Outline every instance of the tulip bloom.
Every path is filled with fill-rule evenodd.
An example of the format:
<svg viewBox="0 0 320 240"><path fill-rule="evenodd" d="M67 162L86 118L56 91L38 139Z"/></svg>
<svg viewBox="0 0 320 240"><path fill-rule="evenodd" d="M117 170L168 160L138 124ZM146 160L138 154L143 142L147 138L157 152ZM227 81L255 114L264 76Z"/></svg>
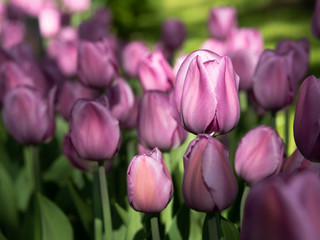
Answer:
<svg viewBox="0 0 320 240"><path fill-rule="evenodd" d="M174 50L180 47L184 41L186 36L186 31L185 27L183 23L177 19L168 19L162 23L162 41L166 48L173 50Z"/></svg>
<svg viewBox="0 0 320 240"><path fill-rule="evenodd" d="M241 239L248 240L253 240L257 239L266 240L281 240L285 239L298 240L304 239L313 240L319 239L320 233L320 210L319 206L320 198L320 180L314 173L307 171L296 174L288 178L284 178L277 176L258 183L253 185L247 197L244 210L243 222L241 230Z"/></svg>
<svg viewBox="0 0 320 240"><path fill-rule="evenodd" d="M258 62L253 78L253 90L255 98L257 102L260 106L266 110L271 111L277 111L288 105L292 104L297 87L297 85L293 79L291 74L292 60L293 55L289 53L285 55L279 55L275 52L270 50L265 50L261 55Z"/></svg>
<svg viewBox="0 0 320 240"><path fill-rule="evenodd" d="M167 151L180 145L184 142L187 136L187 132L182 128L180 121L179 114L174 103L173 92L169 93L170 94L159 91L147 91L143 96L140 103L139 108L138 116L137 131L139 142L145 147L151 149L158 147L162 151Z"/></svg>
<svg viewBox="0 0 320 240"><path fill-rule="evenodd" d="M48 6L43 7L41 10L38 17L40 31L42 36L47 37L51 37L55 35L59 32L61 25L61 14L57 6L56 5L49 2Z"/></svg>
<svg viewBox="0 0 320 240"><path fill-rule="evenodd" d="M118 64L111 48L109 44L105 41L95 42L83 41L79 44L78 59L78 72L80 81L85 85L90 87L97 88L105 88L111 85L118 74Z"/></svg>
<svg viewBox="0 0 320 240"><path fill-rule="evenodd" d="M80 12L85 11L89 9L91 4L91 0L62 0L62 1L64 5L69 11L74 12Z"/></svg>
<svg viewBox="0 0 320 240"><path fill-rule="evenodd" d="M55 122L53 105L56 88L51 89L47 100L36 89L26 86L18 86L9 91L5 96L3 102L3 107L2 116L5 127L13 138L22 144L39 144L48 141L53 137L55 130Z"/></svg>
<svg viewBox="0 0 320 240"><path fill-rule="evenodd" d="M235 127L239 120L240 114L240 106L238 96L239 77L234 71L230 58L226 56L222 57L208 50L198 50L189 54L182 64L177 74L175 85L175 98L178 110L180 114L183 126L186 130L196 134L201 133L210 133L221 134L229 132Z"/></svg>
<svg viewBox="0 0 320 240"><path fill-rule="evenodd" d="M312 19L312 32L315 37L319 39L320 39L320 0L317 0L314 11Z"/></svg>
<svg viewBox="0 0 320 240"><path fill-rule="evenodd" d="M242 178L249 183L254 183L259 181L265 178L278 173L282 166L285 159L285 147L282 139L278 135L276 131L267 126L260 126L253 129L246 134L241 140L236 151L235 158L235 169L238 175Z"/></svg>
<svg viewBox="0 0 320 240"><path fill-rule="evenodd" d="M142 86L145 90L153 90L168 91L173 88L174 80L175 80L175 76L171 67L165 59L163 55L160 51L155 51L157 52L151 53L142 59L139 64L138 69L139 78Z"/></svg>
<svg viewBox="0 0 320 240"><path fill-rule="evenodd" d="M294 136L297 147L304 157L312 161L316 161L320 162L320 123L319 125L320 117L319 105L320 97L320 79L318 79L314 76L310 76L303 82L300 88L297 102L296 106L294 122Z"/></svg>
<svg viewBox="0 0 320 240"><path fill-rule="evenodd" d="M113 117L106 105L105 99L99 99L99 101L81 99L76 101L72 109L69 120L70 130L69 131L71 142L79 157L85 159L95 161L102 161L110 159L118 152L121 141L121 135L118 121Z"/></svg>
<svg viewBox="0 0 320 240"><path fill-rule="evenodd" d="M128 199L131 207L137 211L148 213L154 213L161 212L168 204L173 196L173 183L168 170L162 157L159 149L156 148L148 154L137 155L130 162L127 172L127 187Z"/></svg>
<svg viewBox="0 0 320 240"><path fill-rule="evenodd" d="M229 7L217 7L211 9L208 21L208 25L209 31L212 37L219 39L226 39L233 29L234 30L237 26L237 13L235 8Z"/></svg>
<svg viewBox="0 0 320 240"><path fill-rule="evenodd" d="M229 160L229 152L224 145L217 140L206 134L199 134L195 140L191 141L183 158L185 171L183 177L182 192L184 200L187 206L197 211L208 212L219 211L219 212L229 207L234 201L237 195L238 189L237 182L232 170Z"/></svg>
<svg viewBox="0 0 320 240"><path fill-rule="evenodd" d="M210 39L206 39L208 40L204 41L200 48L201 49L206 49L218 54L218 55L223 56L227 55L228 50L227 43L226 41L217 40L217 39L212 38Z"/></svg>

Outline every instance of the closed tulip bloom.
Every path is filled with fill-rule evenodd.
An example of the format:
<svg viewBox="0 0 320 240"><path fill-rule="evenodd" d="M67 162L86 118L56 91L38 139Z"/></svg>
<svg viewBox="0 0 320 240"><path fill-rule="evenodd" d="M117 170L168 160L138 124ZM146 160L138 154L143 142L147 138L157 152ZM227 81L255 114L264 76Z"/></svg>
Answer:
<svg viewBox="0 0 320 240"><path fill-rule="evenodd" d="M92 42L87 41L83 41L79 44L78 59L78 72L80 81L85 85L90 87L97 88L105 88L111 85L118 74L118 64L115 57L113 52L110 46L106 41Z"/></svg>
<svg viewBox="0 0 320 240"><path fill-rule="evenodd" d="M55 122L53 106L56 88L51 89L47 100L36 89L26 86L19 86L9 91L5 96L3 103L3 107L2 116L5 127L13 138L22 144L39 144L48 141L53 137L55 130Z"/></svg>
<svg viewBox="0 0 320 240"><path fill-rule="evenodd" d="M199 134L195 140L191 141L183 158L184 162L184 172L182 188L182 195L187 206L197 211L206 212L221 211L229 207L234 201L237 195L238 189L237 182L232 170L229 158L229 152L226 147L217 140L206 134Z"/></svg>
<svg viewBox="0 0 320 240"><path fill-rule="evenodd" d="M130 86L124 79L119 77L117 80L116 84L106 90L107 96L109 103L111 111L114 117L119 121L121 126L126 126L131 120L132 115L135 114L135 121L136 123L137 115L137 109L135 109L137 102L136 98Z"/></svg>
<svg viewBox="0 0 320 240"><path fill-rule="evenodd" d="M259 30L254 28L240 28L233 31L232 32L227 40L228 47L228 51L230 52L234 52L236 51L245 49L256 53L259 54L263 51L263 47L264 43L263 42L263 38Z"/></svg>
<svg viewBox="0 0 320 240"><path fill-rule="evenodd" d="M70 126L70 136L72 144L78 155L81 158L94 161L102 161L110 159L118 152L121 141L121 135L119 125L119 123L112 115L103 99L94 100L78 99L74 105L71 111L69 122Z"/></svg>
<svg viewBox="0 0 320 240"><path fill-rule="evenodd" d="M312 19L312 23L311 27L313 35L317 38L320 39L320 0L317 0L314 11Z"/></svg>
<svg viewBox="0 0 320 240"><path fill-rule="evenodd" d="M62 1L64 5L69 11L74 12L80 12L85 11L89 9L91 4L91 0L62 0Z"/></svg>
<svg viewBox="0 0 320 240"><path fill-rule="evenodd" d="M208 26L210 35L215 38L220 39L226 39L233 29L234 30L237 26L237 13L235 8L231 7L217 7L211 9L208 21Z"/></svg>
<svg viewBox="0 0 320 240"><path fill-rule="evenodd" d="M271 128L267 126L260 126L253 129L246 134L241 140L236 151L235 158L235 169L238 175L243 179L249 183L254 183L259 181L272 175L277 174L280 170L284 162L285 158L285 147L282 139L278 135L276 131Z"/></svg>
<svg viewBox="0 0 320 240"><path fill-rule="evenodd" d="M300 88L297 102L296 107L294 121L294 136L297 147L304 157L312 161L316 161L320 162L320 123L319 125L320 117L319 105L320 97L320 79L318 79L313 75L304 80Z"/></svg>
<svg viewBox="0 0 320 240"><path fill-rule="evenodd" d="M159 91L147 91L143 96L140 102L138 116L137 131L139 142L145 147L151 149L158 147L162 151L167 151L178 146L184 142L187 136L187 132L181 126L179 114L174 103L173 92L169 93L170 94Z"/></svg>
<svg viewBox="0 0 320 240"><path fill-rule="evenodd" d="M180 47L184 41L186 37L186 30L184 24L180 20L176 19L168 19L163 22L162 27L162 41L165 46L166 47L170 49L174 50Z"/></svg>
<svg viewBox="0 0 320 240"><path fill-rule="evenodd" d="M255 72L253 76L253 90L255 98L257 102L260 106L266 110L271 111L277 111L288 105L292 103L297 88L297 84L295 82L292 78L291 72L292 60L292 55L289 53L285 55L279 55L275 52L270 50L265 50L261 55L258 62Z"/></svg>
<svg viewBox="0 0 320 240"><path fill-rule="evenodd" d="M161 212L169 203L173 196L173 183L168 170L162 157L159 149L156 148L148 154L137 155L130 162L127 172L127 187L128 199L131 207L137 211L148 213L154 213Z"/></svg>
<svg viewBox="0 0 320 240"><path fill-rule="evenodd" d="M179 110L183 127L188 131L196 134L201 133L209 133L221 134L229 132L235 127L239 120L240 114L240 106L238 96L239 77L234 71L230 58L226 56L222 57L208 50L198 50L189 54L182 64L177 74L175 86L175 98L178 110Z"/></svg>
<svg viewBox="0 0 320 240"><path fill-rule="evenodd" d="M241 239L246 240L253 240L257 239L266 240L281 240L285 239L296 240L300 240L304 239L313 240L319 239L320 233L320 210L319 206L320 196L320 179L312 172L307 171L295 174L285 178L280 176L276 176L256 184L252 186L246 200L244 211L243 221L241 231Z"/></svg>
<svg viewBox="0 0 320 240"><path fill-rule="evenodd" d="M61 14L58 8L58 7L51 3L50 5L43 8L41 10L38 16L39 26L41 34L44 37L51 37L55 35L59 32L61 25Z"/></svg>
<svg viewBox="0 0 320 240"><path fill-rule="evenodd" d="M151 53L142 59L141 60L138 67L138 72L140 81L144 90L153 90L168 91L173 88L175 77L173 71L171 67L165 59L163 55L160 51L155 51L157 52Z"/></svg>
<svg viewBox="0 0 320 240"><path fill-rule="evenodd" d="M305 77L308 70L309 64L309 52L310 46L309 42L307 38L302 38L301 40L295 41L287 39L282 40L277 43L276 49L275 51L279 54L286 54L291 51L293 53L292 62L293 66L292 67L292 78L295 79L296 83L299 84Z"/></svg>

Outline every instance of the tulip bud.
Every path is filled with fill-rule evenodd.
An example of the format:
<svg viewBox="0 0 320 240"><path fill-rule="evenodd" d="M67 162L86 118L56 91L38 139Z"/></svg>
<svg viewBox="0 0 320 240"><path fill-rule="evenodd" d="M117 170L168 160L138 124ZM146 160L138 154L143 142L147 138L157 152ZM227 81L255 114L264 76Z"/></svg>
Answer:
<svg viewBox="0 0 320 240"><path fill-rule="evenodd" d="M91 4L91 0L62 0L62 1L64 5L69 11L74 12L80 12L85 11L89 9Z"/></svg>
<svg viewBox="0 0 320 240"><path fill-rule="evenodd" d="M56 110L67 120L69 119L69 115L73 105L78 99L83 98L89 99L93 99L99 96L99 92L84 86L80 83L79 82L65 81L62 85L58 92L57 97Z"/></svg>
<svg viewBox="0 0 320 240"><path fill-rule="evenodd" d="M291 74L292 60L292 56L290 53L286 55L277 55L276 52L269 50L265 50L261 55L258 62L255 72L253 76L253 91L257 102L260 106L266 110L271 111L277 111L288 105L292 103L297 88L297 84L293 80Z"/></svg>
<svg viewBox="0 0 320 240"><path fill-rule="evenodd" d="M130 162L127 172L127 187L128 199L131 207L137 211L148 213L152 213L161 212L169 203L173 196L173 183L168 170L162 157L159 149L156 148L148 154L137 155Z"/></svg>
<svg viewBox="0 0 320 240"><path fill-rule="evenodd" d="M183 127L188 131L196 134L201 133L210 133L221 134L229 132L235 127L239 120L240 114L240 106L238 96L239 77L234 71L230 58L226 56L222 57L208 50L198 50L189 54L182 64L177 74L175 85L175 98L178 110L179 110Z"/></svg>
<svg viewBox="0 0 320 240"><path fill-rule="evenodd" d="M184 200L187 206L197 211L208 212L219 211L219 212L229 207L234 201L237 195L238 189L237 182L232 170L229 160L229 152L223 144L206 134L200 134L192 141L190 143L183 158L184 162L184 172L182 188L182 192Z"/></svg>
<svg viewBox="0 0 320 240"><path fill-rule="evenodd" d="M320 176L320 163L312 162L303 157L303 156L297 148L285 162L282 169L282 173L283 173L286 175L297 173L299 171L311 170L312 171L319 176Z"/></svg>
<svg viewBox="0 0 320 240"><path fill-rule="evenodd" d="M135 96L130 86L124 79L119 77L116 84L106 90L108 101L109 99L110 108L113 115L120 123L121 126L126 126L130 125L130 121L132 121L133 125L135 125L137 118L137 101ZM136 117L133 120L132 117Z"/></svg>
<svg viewBox="0 0 320 240"><path fill-rule="evenodd" d="M174 50L180 47L184 41L186 36L186 30L184 24L180 20L176 19L167 19L162 25L162 40L166 48L168 48Z"/></svg>
<svg viewBox="0 0 320 240"><path fill-rule="evenodd" d="M78 61L78 72L80 81L85 85L90 87L97 88L105 88L111 85L118 73L118 65L115 57L109 45L106 41L94 42L83 41L79 44Z"/></svg>
<svg viewBox="0 0 320 240"><path fill-rule="evenodd" d="M126 73L127 74L131 77L137 77L138 75L138 67L140 60L146 56L149 52L147 47L145 43L136 41L137 42L131 42L126 45L122 53L122 61L123 67Z"/></svg>
<svg viewBox="0 0 320 240"><path fill-rule="evenodd" d="M320 210L319 206L320 196L320 180L313 172L306 171L297 174L293 174L290 178L282 178L279 176L271 178L253 185L247 197L244 210L243 222L241 230L241 239L250 240L260 239L263 240L280 240L287 239L298 240L303 239L314 240L319 239L320 233Z"/></svg>
<svg viewBox="0 0 320 240"><path fill-rule="evenodd" d="M320 93L320 79L318 79L313 75L304 80L300 88L297 102L294 121L294 136L297 147L304 157L312 161L316 161L320 162L320 113L319 109Z"/></svg>
<svg viewBox="0 0 320 240"><path fill-rule="evenodd" d="M42 36L45 37L51 37L55 35L59 32L61 25L61 14L57 6L51 2L48 2L47 6L43 7L40 12L38 18L40 31Z"/></svg>
<svg viewBox="0 0 320 240"><path fill-rule="evenodd" d="M226 39L233 29L234 30L237 26L237 13L235 8L229 7L217 7L211 9L208 21L208 25L209 31L212 37L220 39Z"/></svg>
<svg viewBox="0 0 320 240"><path fill-rule="evenodd" d="M298 41L296 41L285 39L281 41L279 41L277 45L275 50L277 54L284 55L290 52L291 51L293 55L292 60L292 78L296 80L296 84L299 84L304 78L308 70L309 64L309 48L310 48L308 39L304 38L303 38Z"/></svg>
<svg viewBox="0 0 320 240"><path fill-rule="evenodd" d="M201 45L200 49L206 49L218 54L218 55L223 56L227 55L228 50L227 45L228 44L224 41L221 41L216 39L210 38L212 39L208 39Z"/></svg>
<svg viewBox="0 0 320 240"><path fill-rule="evenodd" d="M95 161L102 161L110 159L118 152L121 141L121 135L118 121L114 118L104 102L104 99L98 99L98 101L82 99L78 99L73 106L71 112L69 121L70 127L70 136L71 142L79 157L85 159Z"/></svg>
<svg viewBox="0 0 320 240"><path fill-rule="evenodd" d="M36 89L26 86L18 86L9 91L4 98L2 116L4 124L9 133L13 136L13 138L22 144L39 144L49 140L53 137L55 130L55 122L53 105L56 88L51 89L47 100Z"/></svg>
<svg viewBox="0 0 320 240"><path fill-rule="evenodd" d="M320 14L320 0L317 0L314 11L312 19L312 32L315 37L319 39L320 39L320 16L319 18Z"/></svg>
<svg viewBox="0 0 320 240"><path fill-rule="evenodd" d="M236 151L235 158L235 169L238 175L242 178L249 183L254 183L259 181L272 175L277 174L280 170L282 166L285 159L285 147L282 139L278 135L276 131L267 126L260 126L253 129L246 134L241 140Z"/></svg>
<svg viewBox="0 0 320 240"><path fill-rule="evenodd" d="M173 71L171 67L165 59L163 55L160 51L155 51L157 52L152 53L140 60L138 68L138 72L140 81L144 90L152 90L169 91L173 86L175 78Z"/></svg>
<svg viewBox="0 0 320 240"><path fill-rule="evenodd" d="M139 107L137 129L138 138L140 143L145 147L151 149L158 147L162 151L167 151L180 145L184 142L187 136L187 132L182 128L180 121L179 114L174 103L173 92L169 93L170 94L159 91L147 91L143 96L140 103Z"/></svg>

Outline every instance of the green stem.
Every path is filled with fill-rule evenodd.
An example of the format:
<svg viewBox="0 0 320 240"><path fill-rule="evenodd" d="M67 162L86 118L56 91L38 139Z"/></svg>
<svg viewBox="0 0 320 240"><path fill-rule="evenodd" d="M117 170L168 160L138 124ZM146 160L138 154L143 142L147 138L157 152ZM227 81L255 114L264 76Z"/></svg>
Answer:
<svg viewBox="0 0 320 240"><path fill-rule="evenodd" d="M37 146L33 146L31 145L29 146L25 146L24 149L24 157L26 168L27 168L29 173L29 177L32 178L32 182L34 192L40 192L41 190L41 184L40 169L39 152Z"/></svg>
<svg viewBox="0 0 320 240"><path fill-rule="evenodd" d="M103 213L103 219L104 231L105 239L110 240L114 239L113 238L112 229L112 221L110 207L109 198L108 194L107 183L104 165L104 162L99 162L99 166L98 170L99 176L100 190L101 198L101 202Z"/></svg>
<svg viewBox="0 0 320 240"><path fill-rule="evenodd" d="M220 222L220 218L219 213L214 212L212 213L207 213L208 231L209 240L219 240L221 236Z"/></svg>
<svg viewBox="0 0 320 240"><path fill-rule="evenodd" d="M275 130L276 130L276 126L277 128L276 123L276 112L272 112L271 115L271 127Z"/></svg>
<svg viewBox="0 0 320 240"><path fill-rule="evenodd" d="M97 240L102 240L102 222L100 218L95 218L94 221L94 237L95 235L94 239Z"/></svg>
<svg viewBox="0 0 320 240"><path fill-rule="evenodd" d="M246 199L248 194L250 190L250 187L247 185L246 185L243 192L241 200L240 209L240 223L242 227L242 223L244 211Z"/></svg>
<svg viewBox="0 0 320 240"><path fill-rule="evenodd" d="M98 170L98 166L97 164L96 168L93 173L93 182L92 180L93 186L93 206L94 224L94 228L95 240L101 240L102 238L102 207L100 202L101 197L100 190L99 177ZM99 229L99 226L96 224L100 224L101 225Z"/></svg>
<svg viewBox="0 0 320 240"><path fill-rule="evenodd" d="M159 228L158 224L158 220L157 216L152 216L150 220L151 224L152 238L154 240L160 240Z"/></svg>
<svg viewBox="0 0 320 240"><path fill-rule="evenodd" d="M290 116L290 107L287 107L285 110L285 138L286 148L286 152L288 155L289 141L289 132Z"/></svg>

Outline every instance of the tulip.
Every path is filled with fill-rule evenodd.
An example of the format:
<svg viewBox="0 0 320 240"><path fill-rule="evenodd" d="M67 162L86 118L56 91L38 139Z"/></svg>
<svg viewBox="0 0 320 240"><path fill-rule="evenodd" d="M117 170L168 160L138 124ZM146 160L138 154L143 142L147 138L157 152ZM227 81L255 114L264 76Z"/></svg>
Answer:
<svg viewBox="0 0 320 240"><path fill-rule="evenodd" d="M27 1L23 0L11 0L10 2L14 5L21 9L23 9L23 11L34 17L38 16L39 13L43 7L43 6L45 3L45 1L43 0L31 0Z"/></svg>
<svg viewBox="0 0 320 240"><path fill-rule="evenodd" d="M217 7L211 9L208 21L208 25L209 31L212 37L219 39L226 39L233 29L234 30L237 26L237 13L235 8L229 7Z"/></svg>
<svg viewBox="0 0 320 240"><path fill-rule="evenodd" d="M91 4L91 0L62 0L62 2L67 9L72 12L81 12L85 11L89 9Z"/></svg>
<svg viewBox="0 0 320 240"><path fill-rule="evenodd" d="M92 89L86 87L79 83L80 82L65 81L59 90L57 96L56 109L67 121L69 118L69 114L71 110L74 103L80 98L93 99L99 96L99 92Z"/></svg>
<svg viewBox="0 0 320 240"><path fill-rule="evenodd" d="M107 106L105 98L96 100L78 99L75 104L74 104L70 114L69 124L70 128L69 132L72 145L80 158L95 161L102 161L110 159L118 152L121 141L121 135L118 121L113 117Z"/></svg>
<svg viewBox="0 0 320 240"><path fill-rule="evenodd" d="M119 122L121 126L129 126L131 125L130 121L132 121L132 125L134 126L136 122L138 109L137 108L137 100L129 84L122 78L118 78L116 84L111 87L107 89L107 97L109 101L111 111L113 115Z"/></svg>
<svg viewBox="0 0 320 240"><path fill-rule="evenodd" d="M180 20L176 19L168 19L163 22L162 27L162 41L167 48L174 50L180 47L184 41L186 37L186 30L184 24Z"/></svg>
<svg viewBox="0 0 320 240"><path fill-rule="evenodd" d="M131 42L126 45L122 53L122 64L125 71L130 77L137 77L138 75L138 65L140 61L144 56L148 54L148 50L146 45L144 42L140 42L136 41L137 42Z"/></svg>
<svg viewBox="0 0 320 240"><path fill-rule="evenodd" d="M320 97L320 79L318 79L313 75L304 80L300 88L297 102L294 120L294 137L297 147L303 156L307 159L313 161L320 161L320 123L319 125L320 117L319 105Z"/></svg>
<svg viewBox="0 0 320 240"><path fill-rule="evenodd" d="M320 210L319 206L320 196L320 180L313 172L306 171L297 174L293 174L290 178L283 178L279 176L271 178L253 185L247 197L244 210L243 222L241 230L241 239L248 240L254 239L269 240L281 240L285 239L298 240L304 239L313 240L319 239L320 233Z"/></svg>
<svg viewBox="0 0 320 240"><path fill-rule="evenodd" d="M160 51L155 51L157 52L151 53L142 59L141 58L138 68L138 72L140 81L144 90L153 90L168 91L173 88L175 77L173 71L171 67L165 59L163 55Z"/></svg>
<svg viewBox="0 0 320 240"><path fill-rule="evenodd" d="M303 171L307 170L312 171L319 176L320 176L320 163L314 162L312 162L303 157L303 156L297 148L285 162L282 169L282 173L283 173L286 175L293 174L299 171Z"/></svg>
<svg viewBox="0 0 320 240"><path fill-rule="evenodd" d="M91 41L100 41L104 38L106 38L108 34L106 26L102 23L98 21L95 19L90 19L85 21L84 22L83 20L79 26L78 31L79 38L82 40Z"/></svg>
<svg viewBox="0 0 320 240"><path fill-rule="evenodd" d="M13 21L7 20L2 23L1 31L2 39L2 46L6 49L18 44L22 43L25 39L26 31L25 27L23 23L19 21Z"/></svg>
<svg viewBox="0 0 320 240"><path fill-rule="evenodd" d="M320 14L320 0L317 0L314 11L312 19L312 32L315 37L319 39L320 39L320 16L319 18Z"/></svg>
<svg viewBox="0 0 320 240"><path fill-rule="evenodd" d="M118 65L116 59L110 46L106 41L94 42L83 41L79 44L78 61L78 72L80 81L85 85L90 87L97 88L105 88L110 86L113 82L115 78L118 74Z"/></svg>
<svg viewBox="0 0 320 240"><path fill-rule="evenodd" d="M233 31L232 32L227 40L228 50L229 52L233 52L246 49L246 50L254 52L258 54L260 54L263 50L263 38L259 30L254 28L240 28Z"/></svg>
<svg viewBox="0 0 320 240"><path fill-rule="evenodd" d="M28 43L24 42L12 46L8 51L13 60L18 63L29 62L36 62L36 58L34 52L32 48Z"/></svg>
<svg viewBox="0 0 320 240"><path fill-rule="evenodd" d="M259 105L266 110L275 112L292 103L297 88L297 84L294 81L291 76L292 54L289 53L285 55L277 55L276 52L269 50L265 50L261 55L258 62L253 78L253 92L256 100Z"/></svg>
<svg viewBox="0 0 320 240"><path fill-rule="evenodd" d="M47 37L51 37L55 35L59 32L61 25L61 14L57 6L49 1L49 4L43 8L41 10L38 17L40 31L42 36Z"/></svg>
<svg viewBox="0 0 320 240"><path fill-rule="evenodd" d="M56 88L51 89L47 100L36 89L26 86L18 86L7 92L4 98L2 116L5 127L15 140L22 144L37 144L49 141L53 137L55 130L55 122L53 106Z"/></svg>
<svg viewBox="0 0 320 240"><path fill-rule="evenodd" d="M208 50L198 50L189 54L182 64L177 74L175 85L175 98L178 110L179 110L183 127L188 131L196 134L201 133L208 133L221 134L229 132L235 127L239 120L240 114L240 106L238 96L239 77L234 71L230 58L226 56L222 57Z"/></svg>
<svg viewBox="0 0 320 240"><path fill-rule="evenodd" d="M227 45L228 44L224 41L218 40L219 39L210 38L212 39L208 39L201 45L200 49L206 49L218 54L218 55L223 56L227 55L228 50Z"/></svg>
<svg viewBox="0 0 320 240"><path fill-rule="evenodd" d="M278 174L284 162L285 158L285 147L282 139L278 135L276 131L271 128L267 126L260 126L253 129L246 134L241 140L236 151L235 158L235 169L238 175L242 178L249 183L254 183L273 175Z"/></svg>
<svg viewBox="0 0 320 240"><path fill-rule="evenodd" d="M131 207L137 211L148 213L155 213L163 211L173 197L173 183L168 170L162 157L159 149L156 148L148 154L136 155L131 161L128 167L127 174L127 190L129 203Z"/></svg>
<svg viewBox="0 0 320 240"><path fill-rule="evenodd" d="M139 141L144 147L151 149L158 147L162 151L167 151L180 145L184 142L187 136L187 132L182 128L180 121L179 114L174 103L173 92L169 93L170 94L159 91L147 91L143 96L140 103L139 107L137 127L137 133Z"/></svg>
<svg viewBox="0 0 320 240"><path fill-rule="evenodd" d="M206 134L200 134L192 141L190 143L183 158L184 162L184 169L185 169L183 178L182 191L183 198L187 206L197 211L206 212L221 211L229 207L234 201L237 195L238 189L237 182L232 170L229 160L229 152L225 146L215 139Z"/></svg>
<svg viewBox="0 0 320 240"><path fill-rule="evenodd" d="M278 42L275 50L277 54L284 54L284 55L291 51L293 53L292 62L293 65L291 69L292 69L292 78L296 80L296 84L299 84L304 78L308 70L309 64L309 48L310 48L308 39L307 38L303 38L297 41L296 41L285 39Z"/></svg>

